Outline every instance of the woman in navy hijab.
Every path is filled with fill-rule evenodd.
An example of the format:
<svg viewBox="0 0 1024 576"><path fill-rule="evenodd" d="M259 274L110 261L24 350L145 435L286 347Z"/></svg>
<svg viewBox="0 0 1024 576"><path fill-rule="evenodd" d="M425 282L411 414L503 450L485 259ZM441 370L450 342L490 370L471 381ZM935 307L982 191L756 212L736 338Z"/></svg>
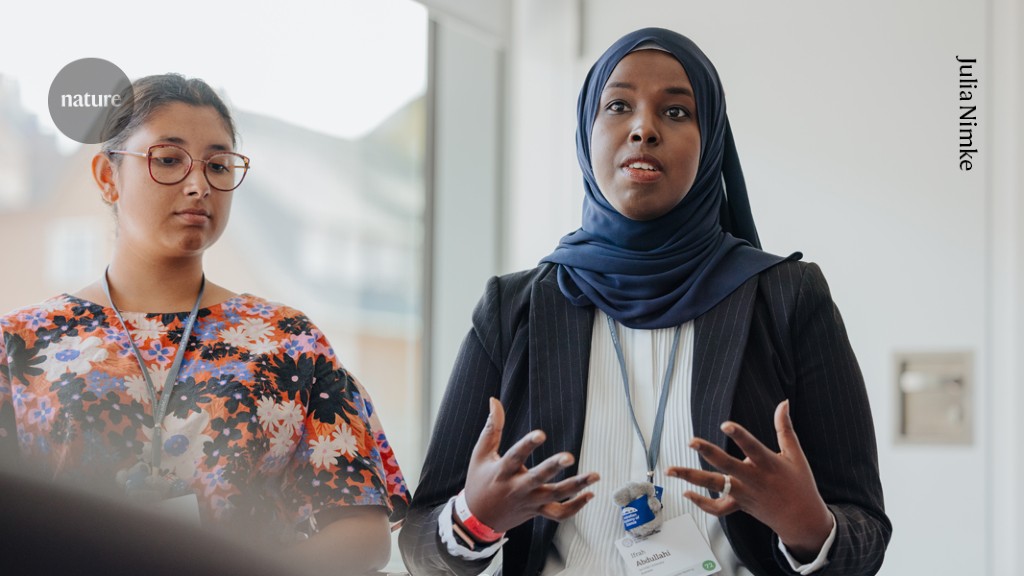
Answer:
<svg viewBox="0 0 1024 576"><path fill-rule="evenodd" d="M413 574L478 574L502 551L502 573L564 575L678 573L741 575L824 574L874 574L879 568L892 530L883 505L872 419L863 380L838 311L818 266L761 252L726 111L724 93L714 66L691 40L668 30L649 28L630 33L612 45L590 70L579 97L577 149L585 190L582 224L534 269L491 279L474 313L440 410L418 490L400 540L406 564Z"/></svg>

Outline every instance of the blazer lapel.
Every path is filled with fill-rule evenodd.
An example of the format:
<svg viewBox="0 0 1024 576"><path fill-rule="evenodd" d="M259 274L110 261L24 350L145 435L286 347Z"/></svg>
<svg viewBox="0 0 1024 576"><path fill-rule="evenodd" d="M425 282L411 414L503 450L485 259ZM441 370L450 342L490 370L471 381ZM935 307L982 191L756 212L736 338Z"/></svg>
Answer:
<svg viewBox="0 0 1024 576"><path fill-rule="evenodd" d="M691 408L695 434L726 449L727 438L720 428L721 423L729 418L739 371L747 341L756 293L758 277L754 276L706 313L697 318L695 328L694 357ZM702 466L709 468L708 464L701 459Z"/></svg>
<svg viewBox="0 0 1024 576"><path fill-rule="evenodd" d="M529 355L531 360L529 373L531 421L533 427L544 431L549 439L534 452L533 463L538 463L558 452L569 451L578 457L581 448L586 405L586 392L593 319L593 308L573 306L561 293L553 270L534 286L531 297ZM567 470L568 475L574 474L574 470Z"/></svg>
<svg viewBox="0 0 1024 576"><path fill-rule="evenodd" d="M552 266L550 272L534 285L531 296L529 349L530 365L529 379L530 417L532 428L544 430L548 440L535 450L528 465L533 467L558 452L566 451L575 455L576 463L551 481L557 481L576 474L582 442L586 407L587 386L593 319L593 308L573 306L559 290L555 273L556 267ZM526 573L538 572L546 557L546 552L557 527L557 523L541 517L534 518L529 558L526 563Z"/></svg>

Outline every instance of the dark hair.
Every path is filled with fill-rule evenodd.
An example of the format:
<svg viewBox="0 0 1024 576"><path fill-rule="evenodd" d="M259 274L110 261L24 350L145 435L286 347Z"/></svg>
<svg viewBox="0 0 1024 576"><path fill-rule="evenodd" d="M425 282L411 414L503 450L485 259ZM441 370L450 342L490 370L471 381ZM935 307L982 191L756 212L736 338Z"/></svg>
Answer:
<svg viewBox="0 0 1024 576"><path fill-rule="evenodd" d="M180 74L170 73L148 76L135 80L132 84L130 98L133 105L120 107L106 119L105 133L115 135L103 143L102 150L105 153L122 148L131 135L162 107L173 102L180 102L194 106L211 106L218 112L232 138L232 145L236 144L236 129L229 110L218 94L203 80L196 78L187 78ZM114 163L119 161L119 156L107 154Z"/></svg>

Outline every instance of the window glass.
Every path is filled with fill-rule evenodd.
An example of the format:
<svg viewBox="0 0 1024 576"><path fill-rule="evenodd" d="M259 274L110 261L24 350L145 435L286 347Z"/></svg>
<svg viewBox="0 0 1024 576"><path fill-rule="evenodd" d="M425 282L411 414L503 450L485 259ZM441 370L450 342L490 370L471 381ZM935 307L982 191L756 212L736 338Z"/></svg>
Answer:
<svg viewBox="0 0 1024 576"><path fill-rule="evenodd" d="M46 22L45 35L35 26L5 26L0 42L0 156L0 239L5 255L0 284L0 311L31 304L61 292L73 292L98 278L109 258L115 222L92 180L89 162L99 147L74 143L56 131L46 106L50 83L64 65L86 56L111 60L131 78L172 71L204 79L224 96L235 116L240 136L238 151L252 157L252 168L234 197L231 221L223 238L206 254L206 272L212 280L235 291L255 294L304 310L329 338L341 360L370 390L410 485L418 476L423 436L421 342L424 185L424 144L426 136L427 11L412 0L257 2L221 5L181 0L173 3L107 2L100 11L94 5L68 2L24 4L18 9L20 22Z"/></svg>

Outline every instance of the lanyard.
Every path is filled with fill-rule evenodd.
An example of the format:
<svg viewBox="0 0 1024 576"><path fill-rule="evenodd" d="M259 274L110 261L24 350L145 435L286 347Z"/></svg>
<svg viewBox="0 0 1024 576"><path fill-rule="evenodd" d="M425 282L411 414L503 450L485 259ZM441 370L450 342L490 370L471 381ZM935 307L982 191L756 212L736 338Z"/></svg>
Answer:
<svg viewBox="0 0 1024 576"><path fill-rule="evenodd" d="M183 358L193 325L197 318L200 304L205 288L205 274L203 275L198 296L188 318L185 323L179 346L172 365L168 373L158 402L156 393L150 373L134 340L120 312L114 303L111 296L106 270L103 279L103 286L111 307L128 336L128 340L143 374L151 401L154 422L152 440L152 454L151 461L154 476L159 474L162 451L162 423L168 407L171 396L171 391L179 375Z"/></svg>
<svg viewBox="0 0 1024 576"><path fill-rule="evenodd" d="M665 374L652 435L650 448L648 447L637 420L633 406L623 351L619 341L615 322L610 315L606 317L620 367L626 396L629 404L630 412L635 430L645 451L648 468L647 477L649 482L653 482L654 473L659 455L661 438L664 424L667 401L672 375L678 350L682 325L677 326L675 330L671 353Z"/></svg>

